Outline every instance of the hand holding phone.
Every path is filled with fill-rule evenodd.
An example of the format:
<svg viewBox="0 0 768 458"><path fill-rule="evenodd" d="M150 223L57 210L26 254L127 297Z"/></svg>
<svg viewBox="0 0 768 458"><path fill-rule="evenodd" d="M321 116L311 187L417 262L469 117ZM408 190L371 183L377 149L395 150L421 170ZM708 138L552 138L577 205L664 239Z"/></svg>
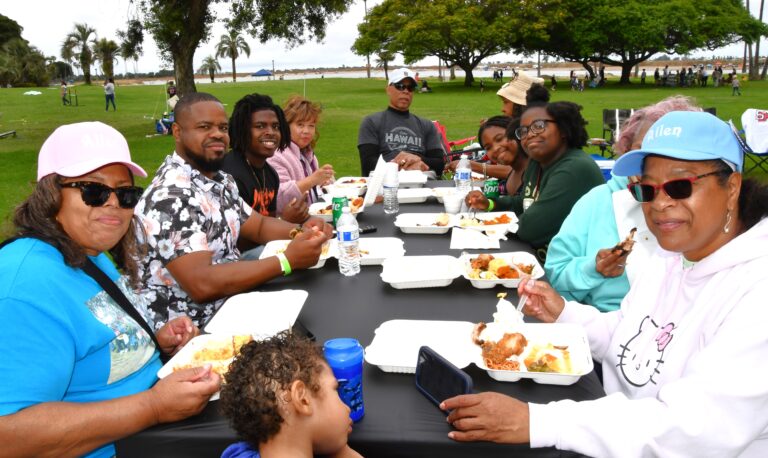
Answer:
<svg viewBox="0 0 768 458"><path fill-rule="evenodd" d="M470 376L428 346L422 346L419 351L416 371L415 382L417 389L438 407L442 401L463 394L468 394L472 392L472 380Z"/></svg>

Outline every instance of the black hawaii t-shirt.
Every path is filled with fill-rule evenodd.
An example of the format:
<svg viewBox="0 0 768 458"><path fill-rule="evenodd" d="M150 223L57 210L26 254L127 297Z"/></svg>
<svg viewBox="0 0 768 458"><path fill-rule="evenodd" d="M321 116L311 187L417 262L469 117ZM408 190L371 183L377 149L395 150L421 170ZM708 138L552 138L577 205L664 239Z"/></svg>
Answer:
<svg viewBox="0 0 768 458"><path fill-rule="evenodd" d="M406 151L421 156L425 163L440 176L442 172L444 157L442 141L439 134L431 121L416 116L407 111L402 112L388 106L387 110L367 116L362 122L359 129L358 146L361 156L361 167L363 176L367 176L374 168L379 155L383 156L385 161L392 161L400 151ZM375 154L365 154L365 145L375 145L378 149Z"/></svg>

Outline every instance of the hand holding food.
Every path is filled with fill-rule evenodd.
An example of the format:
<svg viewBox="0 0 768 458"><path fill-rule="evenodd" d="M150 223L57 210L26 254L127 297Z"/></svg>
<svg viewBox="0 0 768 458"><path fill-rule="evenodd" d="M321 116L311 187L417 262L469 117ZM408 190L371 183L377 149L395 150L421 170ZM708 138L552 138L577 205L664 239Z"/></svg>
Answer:
<svg viewBox="0 0 768 458"><path fill-rule="evenodd" d="M595 266L595 270L606 278L617 277L623 274L624 272L627 254L613 248L599 250L596 255Z"/></svg>
<svg viewBox="0 0 768 458"><path fill-rule="evenodd" d="M455 172L456 168L458 165L459 160L453 160L445 165L444 170L445 171Z"/></svg>
<svg viewBox="0 0 768 458"><path fill-rule="evenodd" d="M199 413L207 404L210 397L220 389L221 378L216 373L212 372L210 364L205 366L179 370L158 381L151 389L142 394L148 397L158 423L163 423L177 421Z"/></svg>
<svg viewBox="0 0 768 458"><path fill-rule="evenodd" d="M489 206L489 201L482 192L475 190L468 192L465 198L465 202L468 208L480 210L485 211Z"/></svg>
<svg viewBox="0 0 768 458"><path fill-rule="evenodd" d="M552 323L556 321L563 309L565 305L563 298L547 283L542 281L535 281L529 277L523 277L520 282L518 288L518 294L521 298L524 294L528 296L523 311L526 315L534 317L545 323Z"/></svg>
<svg viewBox="0 0 768 458"><path fill-rule="evenodd" d="M287 246L284 253L290 264L293 269L304 268L308 268L315 265L318 261L322 253L323 245L329 237L316 227L311 227L299 233Z"/></svg>
<svg viewBox="0 0 768 458"><path fill-rule="evenodd" d="M312 180L314 186L324 186L333 183L334 173L333 167L329 164L326 164L316 170L311 176Z"/></svg>
<svg viewBox="0 0 768 458"><path fill-rule="evenodd" d="M286 221L298 224L300 224L307 220L309 216L308 207L306 203L306 199L302 198L301 200L294 198L284 207L281 217Z"/></svg>
<svg viewBox="0 0 768 458"><path fill-rule="evenodd" d="M444 410L451 410L446 420L457 430L449 432L449 437L457 441L489 441L499 443L526 443L530 441L530 433L529 426L530 422L528 404L508 396L492 392L457 396L446 400L441 403L440 408Z"/></svg>
<svg viewBox="0 0 768 458"><path fill-rule="evenodd" d="M159 350L168 355L174 355L190 340L199 334L199 329L194 325L189 317L185 315L179 316L169 321L156 332L156 337L161 347Z"/></svg>
<svg viewBox="0 0 768 458"><path fill-rule="evenodd" d="M310 230L314 228L323 234L328 238L331 238L333 234L333 227L325 222L322 218L316 217L311 217L303 223L302 228L305 232Z"/></svg>

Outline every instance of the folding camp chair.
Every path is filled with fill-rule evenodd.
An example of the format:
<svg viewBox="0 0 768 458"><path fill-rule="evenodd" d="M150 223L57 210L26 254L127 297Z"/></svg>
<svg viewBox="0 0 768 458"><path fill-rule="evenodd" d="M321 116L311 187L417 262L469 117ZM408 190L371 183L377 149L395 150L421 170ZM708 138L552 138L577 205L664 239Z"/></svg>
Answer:
<svg viewBox="0 0 768 458"><path fill-rule="evenodd" d="M443 141L443 147L445 154L445 162L447 163L459 159L462 154L468 154L471 160L480 160L481 158L475 157L478 152L482 151L482 147L463 149L457 149L461 146L471 142L476 139L476 136L469 137L453 141L449 141L447 138L446 128L438 121L432 121Z"/></svg>
<svg viewBox="0 0 768 458"><path fill-rule="evenodd" d="M608 146L612 146L616 141L620 135L621 125L634 113L634 109L603 109L603 125L602 138L605 139ZM613 151L595 142L594 144L600 147L602 156L606 152L610 155L607 157L613 157Z"/></svg>
<svg viewBox="0 0 768 458"><path fill-rule="evenodd" d="M746 173L758 168L765 172L768 172L768 110L752 109L748 109L743 114L741 120L745 138L745 161L744 168ZM747 158L753 162L751 167L747 169Z"/></svg>

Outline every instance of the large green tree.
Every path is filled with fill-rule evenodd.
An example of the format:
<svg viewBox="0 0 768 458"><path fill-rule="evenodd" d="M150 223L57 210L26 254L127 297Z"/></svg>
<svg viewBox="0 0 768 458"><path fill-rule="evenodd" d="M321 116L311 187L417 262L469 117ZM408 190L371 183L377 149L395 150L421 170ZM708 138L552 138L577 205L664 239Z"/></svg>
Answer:
<svg viewBox="0 0 768 458"><path fill-rule="evenodd" d="M233 82L236 82L236 60L239 56L240 52L245 53L249 58L250 54L250 47L244 38L235 30L231 30L226 34L221 35L220 40L216 48L216 57L230 57L232 64L232 74Z"/></svg>
<svg viewBox="0 0 768 458"><path fill-rule="evenodd" d="M246 31L263 42L273 38L286 40L289 45L301 43L310 38L324 39L327 21L345 12L353 0L137 0L143 16L143 25L153 36L164 57L173 62L178 90L181 95L195 91L193 64L194 54L199 45L208 41L212 27L217 18L212 8L215 4L224 3L229 5L230 10L226 21L230 30Z"/></svg>
<svg viewBox="0 0 768 458"><path fill-rule="evenodd" d="M94 58L101 63L103 73L106 78L114 78L114 63L120 51L120 48L116 42L105 38L102 38L94 42L93 47Z"/></svg>
<svg viewBox="0 0 768 458"><path fill-rule="evenodd" d="M17 38L21 38L21 34L23 29L17 22L10 18L0 14L0 46L11 40Z"/></svg>
<svg viewBox="0 0 768 458"><path fill-rule="evenodd" d="M626 0L619 2L612 0L530 0L521 4L520 15L527 20L544 20L544 34L537 38L527 40L524 47L528 51L541 51L583 64L591 72L587 62L598 62L622 67L621 83L629 83L632 67L647 60L657 53L684 54L699 48L714 49L751 37L759 35L766 27L751 17L739 0Z"/></svg>
<svg viewBox="0 0 768 458"><path fill-rule="evenodd" d="M435 56L465 71L464 85L470 86L474 80L473 71L485 58L517 48L530 36L538 36L538 21L522 21L516 3L505 0L436 0L415 5L410 0L386 0L371 10L365 23L359 26L361 34L355 48L359 52L375 49L376 40L382 40L384 51L396 51L403 55L406 63L412 63L428 56Z"/></svg>
<svg viewBox="0 0 768 458"><path fill-rule="evenodd" d="M141 22L137 19L130 19L128 23L126 30L118 30L117 34L120 41L120 54L126 64L128 60L133 60L135 64L143 52L143 28Z"/></svg>
<svg viewBox="0 0 768 458"><path fill-rule="evenodd" d="M85 84L91 85L91 66L93 62L93 54L91 49L91 45L95 40L96 30L84 23L76 23L73 31L68 34L62 45L61 56L65 61L69 61L72 57L76 56L80 64L85 80Z"/></svg>
<svg viewBox="0 0 768 458"><path fill-rule="evenodd" d="M4 86L9 84L13 86L47 86L50 80L50 76L48 70L48 64L46 58L37 48L29 45L27 41L22 38L14 38L5 42L0 48L0 85Z"/></svg>

